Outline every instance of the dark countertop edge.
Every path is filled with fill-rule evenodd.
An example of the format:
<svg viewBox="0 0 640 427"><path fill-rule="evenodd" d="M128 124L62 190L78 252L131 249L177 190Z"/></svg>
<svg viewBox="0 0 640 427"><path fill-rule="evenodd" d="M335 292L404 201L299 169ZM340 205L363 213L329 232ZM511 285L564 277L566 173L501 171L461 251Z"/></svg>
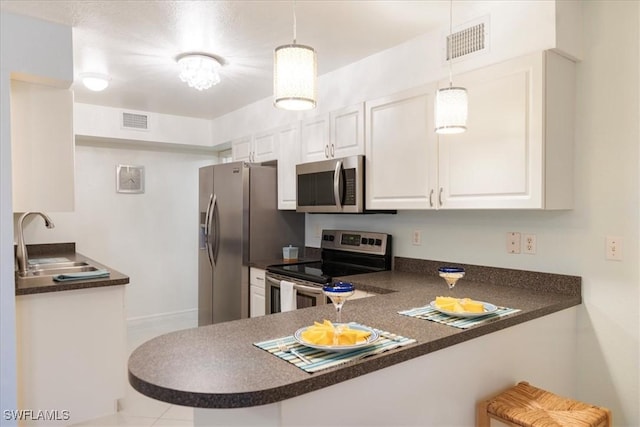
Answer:
<svg viewBox="0 0 640 427"><path fill-rule="evenodd" d="M582 301L579 295L561 302L522 313L518 313L502 318L497 322L493 322L463 330L457 334L427 342L413 344L359 360L346 363L324 371L324 375L310 375L303 380L273 388L251 392L229 393L203 393L170 389L147 382L137 377L128 370L129 381L133 388L145 395L168 403L198 408L221 409L244 408L275 403L321 389L425 355L485 335L579 305Z"/></svg>
<svg viewBox="0 0 640 427"><path fill-rule="evenodd" d="M17 279L15 280L16 296L56 292L112 286L125 285L131 283L129 277L107 266L79 253L75 252L75 243L56 243L52 244L47 244L27 245L28 254L31 259L39 257L64 257L73 260L84 260L98 267L108 270L111 275L107 278L102 278L72 281L68 282L56 282L51 279L45 283L41 283L28 286L20 286Z"/></svg>

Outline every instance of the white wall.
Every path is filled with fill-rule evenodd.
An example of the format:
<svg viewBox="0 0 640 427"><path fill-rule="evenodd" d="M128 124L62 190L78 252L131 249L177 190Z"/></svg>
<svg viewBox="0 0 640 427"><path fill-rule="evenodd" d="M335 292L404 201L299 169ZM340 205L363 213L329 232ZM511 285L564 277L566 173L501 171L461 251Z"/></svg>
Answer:
<svg viewBox="0 0 640 427"><path fill-rule="evenodd" d="M576 366L578 380L573 397L612 408L616 426L640 426L639 401L640 322L639 317L640 279L638 264L640 253L638 245L640 211L639 206L640 187L638 182L640 134L639 129L639 2L584 2L584 60L577 65L576 152L575 157L575 207L572 211L549 212L470 212L464 211L402 212L395 216L380 215L366 216L307 215L307 245L318 246L317 228L341 228L385 231L394 235L394 255L577 275L583 278L583 306L579 313L578 344ZM506 253L506 231L527 232L537 234L537 255L510 255ZM623 236L624 261L605 261L604 244L606 235ZM411 231L422 230L422 246L411 245ZM618 91L612 87L625 86Z"/></svg>
<svg viewBox="0 0 640 427"><path fill-rule="evenodd" d="M640 286L638 237L640 233L639 132L639 3L622 1L588 1L582 3L583 31L567 42L581 52L573 54L584 59L578 64L575 166L576 193L574 210L568 211L464 211L402 212L395 216L307 215L306 244L318 247L317 229L338 228L385 231L394 235L394 255L430 259L577 275L582 276L584 303L579 311L578 358L575 365L577 381L573 397L610 407L614 412L615 426L640 426L639 401L640 320L639 315ZM319 109L311 115L392 93L444 77L446 73L437 59L437 35L428 34L394 48L377 54L320 78ZM459 72L538 50L553 48L556 34L547 24L556 17L543 5L553 2L539 2L538 13L491 15L491 52L454 66ZM294 115L284 116L272 107L269 98L213 121L214 133L221 142L301 117ZM510 255L506 253L506 231L519 231L537 234L537 255ZM624 238L624 258L622 262L605 261L604 244L607 234ZM412 246L410 238L413 229L422 230L422 246ZM578 21L563 16L561 20L575 25ZM562 39L566 41L570 34L563 31Z"/></svg>
<svg viewBox="0 0 640 427"><path fill-rule="evenodd" d="M67 88L73 79L71 28L2 12L0 16L0 48L2 55L0 63L0 250L0 360L0 409L16 409L16 350L15 327L15 288L13 266L14 266L11 153L10 104L9 95L11 77ZM15 425L14 421L3 419L3 425Z"/></svg>
<svg viewBox="0 0 640 427"><path fill-rule="evenodd" d="M198 167L214 163L218 160L212 154L196 154L164 149L160 143L157 148L127 147L120 143L103 145L76 145L76 210L72 213L50 213L56 228L48 230L36 219L30 222L25 231L25 241L30 242L46 243L75 241L77 251L129 276L132 283L126 287L127 318L131 320L166 314L184 314L194 316L197 305L198 191ZM116 168L118 164L144 165L145 169L145 194L116 194Z"/></svg>

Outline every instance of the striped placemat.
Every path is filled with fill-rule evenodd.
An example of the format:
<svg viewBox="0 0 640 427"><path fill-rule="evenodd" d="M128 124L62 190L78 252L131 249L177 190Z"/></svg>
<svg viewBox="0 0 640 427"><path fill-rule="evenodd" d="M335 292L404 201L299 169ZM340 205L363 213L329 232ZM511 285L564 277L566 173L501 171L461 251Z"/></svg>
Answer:
<svg viewBox="0 0 640 427"><path fill-rule="evenodd" d="M254 343L254 345L288 362L309 373L313 373L345 363L388 351L389 350L408 345L416 342L416 340L397 335L377 329L373 328L379 334L379 338L369 346L346 352L333 352L311 348L303 345L297 342L292 335L260 342ZM310 364L304 362L294 355L289 352L279 351L278 343L283 343L296 350L312 362Z"/></svg>
<svg viewBox="0 0 640 427"><path fill-rule="evenodd" d="M414 308L408 310L400 311L397 313L408 316L428 320L447 325L462 329L465 329L498 320L501 318L520 311L520 309L516 309L504 307L499 307L495 312L482 316L470 318L456 317L442 313L429 306Z"/></svg>

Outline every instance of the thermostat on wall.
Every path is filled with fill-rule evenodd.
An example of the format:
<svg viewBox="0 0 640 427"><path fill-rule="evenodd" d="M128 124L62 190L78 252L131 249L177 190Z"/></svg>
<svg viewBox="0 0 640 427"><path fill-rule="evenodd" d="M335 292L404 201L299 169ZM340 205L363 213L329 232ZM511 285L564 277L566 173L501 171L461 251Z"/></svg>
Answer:
<svg viewBox="0 0 640 427"><path fill-rule="evenodd" d="M144 166L120 165L117 166L116 181L116 191L119 193L144 193Z"/></svg>

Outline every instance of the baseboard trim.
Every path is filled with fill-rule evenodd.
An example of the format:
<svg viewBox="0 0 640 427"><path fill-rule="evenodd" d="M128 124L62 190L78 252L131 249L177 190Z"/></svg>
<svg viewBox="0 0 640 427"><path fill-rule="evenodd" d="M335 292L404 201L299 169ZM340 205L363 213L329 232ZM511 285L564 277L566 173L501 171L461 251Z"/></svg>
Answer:
<svg viewBox="0 0 640 427"><path fill-rule="evenodd" d="M171 312L159 313L150 315L133 317L127 318L127 328L142 328L152 326L156 326L160 324L167 323L183 325L185 328L192 327L197 327L198 322L197 317L198 310L196 308Z"/></svg>

